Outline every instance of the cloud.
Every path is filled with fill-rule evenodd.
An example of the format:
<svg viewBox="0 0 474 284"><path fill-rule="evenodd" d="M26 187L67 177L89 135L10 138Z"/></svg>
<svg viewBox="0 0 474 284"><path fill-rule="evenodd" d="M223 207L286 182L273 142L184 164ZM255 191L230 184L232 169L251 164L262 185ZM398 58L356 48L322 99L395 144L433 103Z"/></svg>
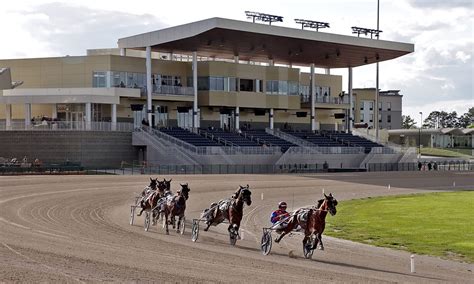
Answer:
<svg viewBox="0 0 474 284"><path fill-rule="evenodd" d="M442 9L447 8L472 8L473 4L472 0L410 0L408 1L413 7L422 8Z"/></svg>
<svg viewBox="0 0 474 284"><path fill-rule="evenodd" d="M19 11L23 18L22 25L25 31L28 31L31 37L47 46L50 50L52 55L62 56L65 55L76 55L85 54L86 49L110 47L116 47L118 38L161 28L165 25L152 15L148 14L143 14L139 15L122 12L93 9L77 5L62 3L49 3L33 7L26 11Z"/></svg>

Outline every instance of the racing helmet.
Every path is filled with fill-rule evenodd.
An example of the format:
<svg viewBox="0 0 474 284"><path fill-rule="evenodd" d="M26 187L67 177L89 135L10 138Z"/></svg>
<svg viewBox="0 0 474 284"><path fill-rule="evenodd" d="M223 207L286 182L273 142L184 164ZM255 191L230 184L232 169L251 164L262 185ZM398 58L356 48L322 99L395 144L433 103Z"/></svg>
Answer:
<svg viewBox="0 0 474 284"><path fill-rule="evenodd" d="M282 201L278 203L278 208L287 208L287 203L283 201Z"/></svg>

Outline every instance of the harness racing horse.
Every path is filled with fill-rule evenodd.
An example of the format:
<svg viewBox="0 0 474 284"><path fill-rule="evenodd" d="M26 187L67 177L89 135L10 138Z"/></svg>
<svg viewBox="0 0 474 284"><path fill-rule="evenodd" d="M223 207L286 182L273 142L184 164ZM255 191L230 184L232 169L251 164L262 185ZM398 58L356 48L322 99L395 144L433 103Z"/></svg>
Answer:
<svg viewBox="0 0 474 284"><path fill-rule="evenodd" d="M299 225L304 231L305 236L303 240L303 244L305 251L311 251L315 249L320 241L322 246L322 234L325 228L325 220L328 211L333 217L337 212L336 208L338 201L330 194L328 195L324 194L324 199L318 201L319 209L310 208L312 209L301 209L297 210L291 219L290 219L286 228L282 229L283 232L274 240L278 244L284 236L289 233Z"/></svg>
<svg viewBox="0 0 474 284"><path fill-rule="evenodd" d="M171 183L172 179L171 178L168 182L164 177L163 182L165 184L166 188L165 190L170 192L171 190Z"/></svg>
<svg viewBox="0 0 474 284"><path fill-rule="evenodd" d="M186 201L189 197L190 188L187 183L185 184L181 184L181 189L177 191L177 196L172 196L167 200L163 206L164 216L165 214L164 221L166 229L166 234L169 234L168 224L171 222L174 230L176 228L176 224L175 217L178 217L177 226L177 233L180 233L180 229L182 225L181 234L185 233L184 232L184 224L185 220L184 220L186 205Z"/></svg>
<svg viewBox="0 0 474 284"><path fill-rule="evenodd" d="M150 178L151 182L149 188L145 188L143 192L142 193L142 201L140 202L141 210L137 215L137 216L141 216L143 212L143 211L152 209L157 205L158 201L161 197L163 197L166 186L164 182L158 181L158 178L154 179ZM156 222L155 217L156 216L155 212L151 212L153 213L153 217L154 223Z"/></svg>
<svg viewBox="0 0 474 284"><path fill-rule="evenodd" d="M150 184L142 190L141 194L141 198L140 203L141 210L137 215L137 216L141 216L141 215L145 209L145 205L147 197L153 192L157 189L157 184L159 183L158 178L152 179L150 176Z"/></svg>
<svg viewBox="0 0 474 284"><path fill-rule="evenodd" d="M209 210L202 213L207 215L207 227L203 230L207 232L211 225L215 226L227 220L228 220L229 224L228 229L230 236L231 244L235 244L236 239L239 235L239 230L241 221L243 217L243 208L245 203L248 207L252 204L251 197L251 192L248 184L246 187L240 186L231 199L223 200L217 204L210 205L215 208L211 213Z"/></svg>

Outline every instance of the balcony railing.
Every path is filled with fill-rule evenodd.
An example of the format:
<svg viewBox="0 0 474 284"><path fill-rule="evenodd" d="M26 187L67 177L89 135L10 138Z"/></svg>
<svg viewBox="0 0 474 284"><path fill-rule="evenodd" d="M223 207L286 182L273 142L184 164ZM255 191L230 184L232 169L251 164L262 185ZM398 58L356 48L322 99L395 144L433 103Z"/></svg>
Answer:
<svg viewBox="0 0 474 284"><path fill-rule="evenodd" d="M153 92L154 94L165 95L177 95L192 96L194 95L193 88L193 87L172 86L165 85L157 86L155 85L153 88Z"/></svg>
<svg viewBox="0 0 474 284"><path fill-rule="evenodd" d="M321 104L349 104L349 100L348 97L345 96L341 98L341 97L321 96L316 96L315 98L315 102ZM301 95L301 103L309 103L311 102L310 97L309 95Z"/></svg>
<svg viewBox="0 0 474 284"><path fill-rule="evenodd" d="M133 132L133 123L116 122L118 123L106 122L96 122L74 121L45 121L38 123L31 123L26 126L24 121L19 122L19 121L12 122L8 125L3 120L0 124L0 130L29 131L116 131Z"/></svg>

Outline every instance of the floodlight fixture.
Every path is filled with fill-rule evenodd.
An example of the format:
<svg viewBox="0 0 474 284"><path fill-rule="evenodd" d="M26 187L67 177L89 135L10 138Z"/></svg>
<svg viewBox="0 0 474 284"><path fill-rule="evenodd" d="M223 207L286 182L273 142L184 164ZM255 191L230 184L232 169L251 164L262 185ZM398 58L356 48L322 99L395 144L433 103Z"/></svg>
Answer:
<svg viewBox="0 0 474 284"><path fill-rule="evenodd" d="M264 13L248 11L245 11L246 16L248 19L252 19L253 24L254 23L257 21L268 22L270 26L272 23L273 22L283 22L283 16L273 15Z"/></svg>
<svg viewBox="0 0 474 284"><path fill-rule="evenodd" d="M382 31L377 29L373 29L358 27L354 26L350 28L352 28L352 33L357 35L359 38L361 34L368 36L370 33L370 38L373 39L374 34L377 39L379 38L379 34L383 32Z"/></svg>
<svg viewBox="0 0 474 284"><path fill-rule="evenodd" d="M294 19L297 24L301 24L301 28L303 31L305 27L306 28L314 29L318 32L320 28L330 28L330 27L329 23L325 22L321 22L312 20L298 19Z"/></svg>

